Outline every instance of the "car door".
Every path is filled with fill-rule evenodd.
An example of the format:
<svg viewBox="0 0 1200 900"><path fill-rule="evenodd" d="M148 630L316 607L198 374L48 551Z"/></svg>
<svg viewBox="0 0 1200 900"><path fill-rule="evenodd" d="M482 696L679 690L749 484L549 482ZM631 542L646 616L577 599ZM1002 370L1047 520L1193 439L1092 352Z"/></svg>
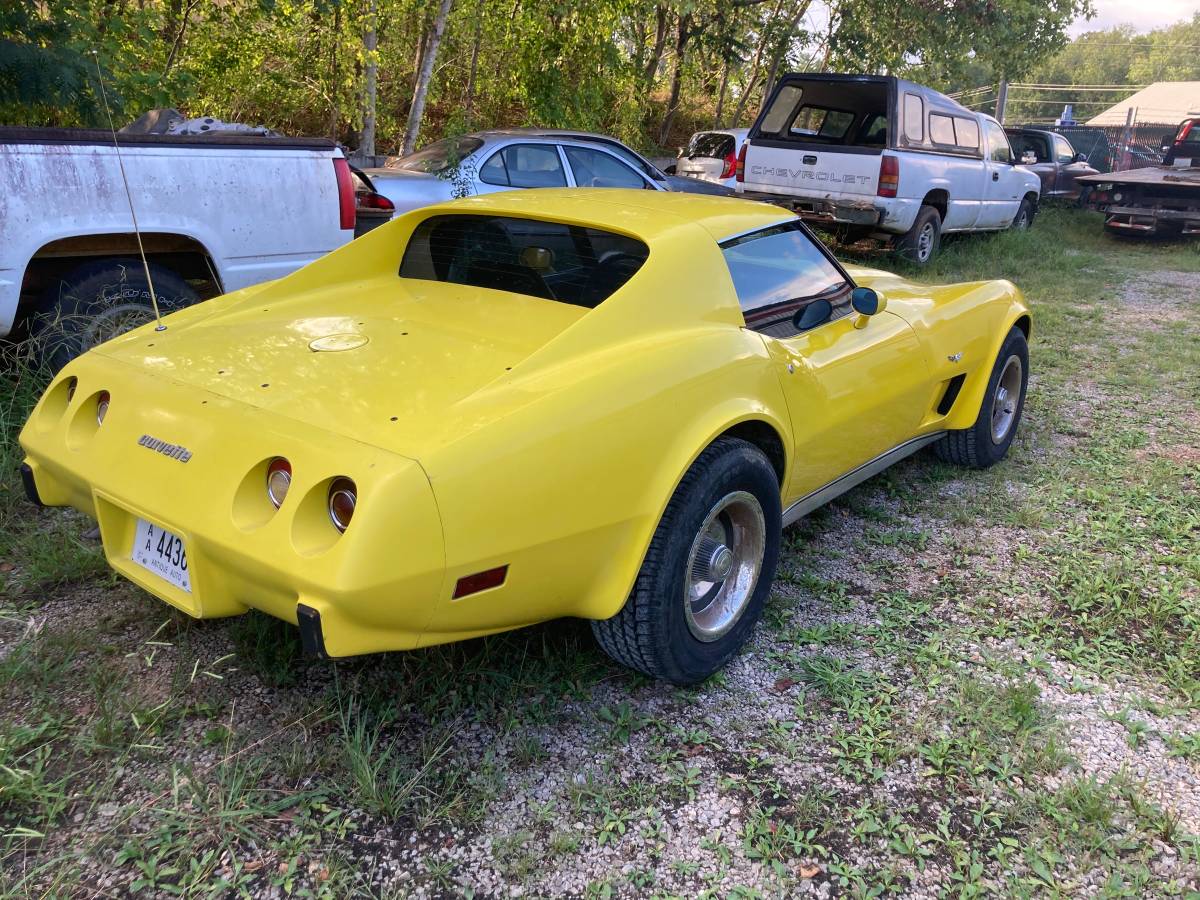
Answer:
<svg viewBox="0 0 1200 900"><path fill-rule="evenodd" d="M576 185L580 187L609 187L639 189L654 189L649 181L616 156L598 148L586 147L564 144L563 149Z"/></svg>
<svg viewBox="0 0 1200 900"><path fill-rule="evenodd" d="M520 188L553 187L564 187L568 184L564 165L558 147L551 142L541 143L515 143L506 145L485 158L478 170L476 177L476 191L481 194Z"/></svg>
<svg viewBox="0 0 1200 900"><path fill-rule="evenodd" d="M984 127L987 152L985 164L988 173L985 182L985 199L977 225L982 228L1006 228L1014 219L1022 198L1022 179L1014 166L1011 147L1003 130L995 121L984 119Z"/></svg>
<svg viewBox="0 0 1200 900"><path fill-rule="evenodd" d="M863 321L849 306L852 280L799 222L787 222L726 241L721 245L748 327L761 335L782 385L792 422L796 455L785 497L794 499L808 494L913 437L929 403L929 376L917 336L903 319L885 310ZM806 320L806 311L823 310L827 303L828 314Z"/></svg>
<svg viewBox="0 0 1200 900"><path fill-rule="evenodd" d="M1058 165L1058 176L1053 196L1066 199L1076 199L1081 189L1075 180L1086 175L1097 174L1097 170L1092 167L1084 160L1076 161L1076 150L1066 138L1056 134L1053 137L1055 156Z"/></svg>

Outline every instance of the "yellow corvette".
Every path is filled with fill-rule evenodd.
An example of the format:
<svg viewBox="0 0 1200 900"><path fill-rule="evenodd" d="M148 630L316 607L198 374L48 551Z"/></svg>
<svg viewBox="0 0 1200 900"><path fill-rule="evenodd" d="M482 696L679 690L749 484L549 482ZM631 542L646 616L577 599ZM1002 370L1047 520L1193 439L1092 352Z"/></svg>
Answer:
<svg viewBox="0 0 1200 900"><path fill-rule="evenodd" d="M108 562L128 579L195 617L230 616L255 608L298 625L307 652L333 657L418 647L479 636L563 616L590 618L600 645L619 662L677 684L702 680L726 662L749 637L770 590L784 526L926 444L948 460L983 468L1003 458L1018 426L1027 382L1030 315L1018 289L1003 280L928 288L876 270L842 268L793 215L773 206L726 198L607 189L523 191L466 199L411 212L286 278L210 300L106 343L69 364L48 388L21 434L26 489L38 503L76 508L97 519Z"/></svg>

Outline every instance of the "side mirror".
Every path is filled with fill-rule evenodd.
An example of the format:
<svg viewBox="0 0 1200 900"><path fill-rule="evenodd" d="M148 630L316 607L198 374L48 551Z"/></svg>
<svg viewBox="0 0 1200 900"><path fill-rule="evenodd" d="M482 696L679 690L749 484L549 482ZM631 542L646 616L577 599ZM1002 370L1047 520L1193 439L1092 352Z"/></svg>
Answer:
<svg viewBox="0 0 1200 900"><path fill-rule="evenodd" d="M810 303L797 312L793 318L793 324L797 331L806 331L825 323L832 316L832 305L828 299L820 298Z"/></svg>
<svg viewBox="0 0 1200 900"><path fill-rule="evenodd" d="M851 307L859 314L854 323L855 328L861 328L865 327L870 317L882 312L886 307L886 299L873 289L866 287L856 287L853 291L851 297Z"/></svg>
<svg viewBox="0 0 1200 900"><path fill-rule="evenodd" d="M1073 158L1073 162L1078 163L1088 163L1088 156L1084 153L1080 152L1075 154Z"/></svg>

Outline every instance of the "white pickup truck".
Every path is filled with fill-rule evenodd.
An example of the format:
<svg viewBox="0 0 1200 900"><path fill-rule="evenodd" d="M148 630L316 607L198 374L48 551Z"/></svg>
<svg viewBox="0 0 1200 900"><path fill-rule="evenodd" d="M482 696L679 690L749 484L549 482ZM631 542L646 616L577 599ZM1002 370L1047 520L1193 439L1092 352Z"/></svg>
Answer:
<svg viewBox="0 0 1200 900"><path fill-rule="evenodd" d="M340 150L329 140L265 137L218 133L200 136L117 135L128 186L127 195L112 132L0 127L0 337L39 336L36 345L47 363L56 368L86 348L151 318L150 295L131 217L131 197L160 309L163 314L220 293L281 277L351 240L355 230L355 193L351 172Z"/></svg>
<svg viewBox="0 0 1200 900"><path fill-rule="evenodd" d="M1017 164L1003 127L992 117L971 111L934 90L895 77L796 73L783 76L750 131L737 165L737 191L755 198L781 203L848 240L872 239L886 241L921 266L937 253L943 233L1025 228L1031 224L1039 203L1040 181L1036 174Z"/></svg>

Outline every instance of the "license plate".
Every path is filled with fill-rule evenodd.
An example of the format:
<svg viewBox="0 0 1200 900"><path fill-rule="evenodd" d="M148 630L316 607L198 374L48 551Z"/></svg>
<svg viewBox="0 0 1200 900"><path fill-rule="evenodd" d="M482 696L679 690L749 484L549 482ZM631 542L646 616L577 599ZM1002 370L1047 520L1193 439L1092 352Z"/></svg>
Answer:
<svg viewBox="0 0 1200 900"><path fill-rule="evenodd" d="M138 519L131 555L132 561L186 592L191 593L190 576L186 552L182 538L146 520Z"/></svg>

